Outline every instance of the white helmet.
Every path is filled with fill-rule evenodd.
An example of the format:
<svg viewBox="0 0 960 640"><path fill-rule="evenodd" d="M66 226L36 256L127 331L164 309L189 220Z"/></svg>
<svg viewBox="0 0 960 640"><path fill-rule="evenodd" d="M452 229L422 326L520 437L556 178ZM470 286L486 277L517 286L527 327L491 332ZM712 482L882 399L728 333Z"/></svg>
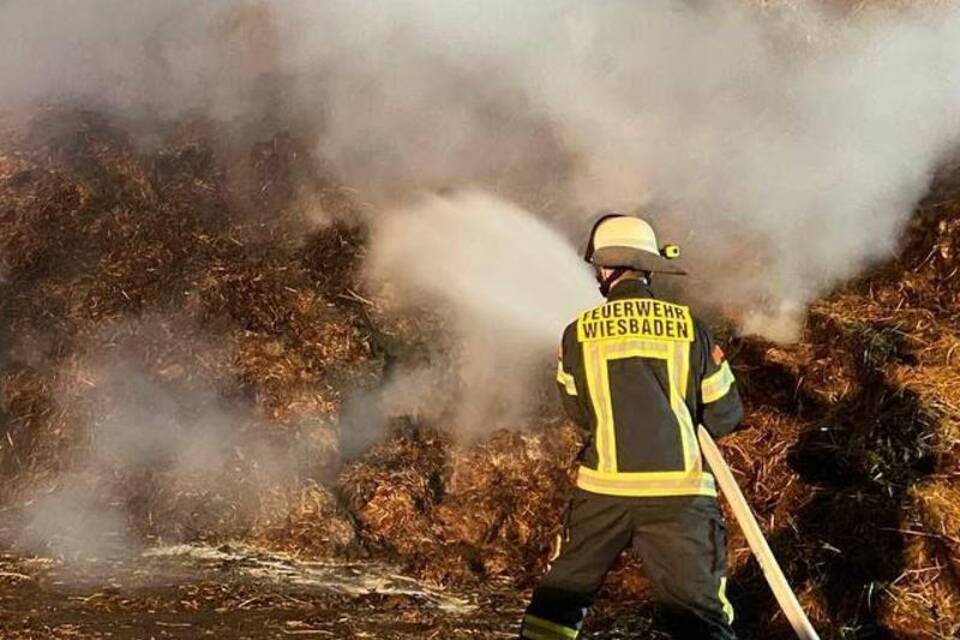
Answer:
<svg viewBox="0 0 960 640"><path fill-rule="evenodd" d="M679 248L675 245L666 245L661 248L658 244L655 232L650 224L639 218L614 212L603 212L593 227L584 257L587 262L598 267L631 269L641 271L681 275L686 275L686 271L672 261L679 256Z"/></svg>

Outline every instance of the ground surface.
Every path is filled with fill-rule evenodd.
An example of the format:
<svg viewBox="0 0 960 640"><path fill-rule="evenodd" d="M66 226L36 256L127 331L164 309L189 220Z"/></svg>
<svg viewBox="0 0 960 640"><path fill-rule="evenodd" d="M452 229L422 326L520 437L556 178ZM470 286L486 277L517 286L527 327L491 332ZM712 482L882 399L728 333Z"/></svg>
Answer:
<svg viewBox="0 0 960 640"><path fill-rule="evenodd" d="M260 638L298 637L407 639L432 638L508 637L519 606L516 601L501 600L491 607L487 598L470 601L432 594L412 581L390 575L387 567L352 565L300 565L284 558L224 547L217 549L173 548L170 555L149 555L123 561L66 565L48 560L4 556L0 577L0 627L4 638L189 638L201 637ZM499 615L489 615L492 607Z"/></svg>
<svg viewBox="0 0 960 640"><path fill-rule="evenodd" d="M289 558L240 546L204 547L180 546L151 551L133 559L72 564L8 554L0 555L0 631L2 639L132 638L179 639L208 637L250 639L303 637L310 638L373 638L385 640L495 638L514 638L524 595L493 587L480 594L456 595L438 592L394 573L385 565L349 563L300 563ZM591 637L607 640L651 636L646 618L601 611L591 622Z"/></svg>

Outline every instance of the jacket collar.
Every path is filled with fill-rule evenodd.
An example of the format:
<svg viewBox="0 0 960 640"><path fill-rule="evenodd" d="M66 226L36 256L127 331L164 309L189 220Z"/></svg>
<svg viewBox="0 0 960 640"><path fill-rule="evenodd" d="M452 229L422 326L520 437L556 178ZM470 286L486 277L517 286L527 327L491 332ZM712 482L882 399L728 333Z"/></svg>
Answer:
<svg viewBox="0 0 960 640"><path fill-rule="evenodd" d="M641 280L634 278L628 278L617 283L613 286L607 298L609 301L633 298L657 298L652 288Z"/></svg>

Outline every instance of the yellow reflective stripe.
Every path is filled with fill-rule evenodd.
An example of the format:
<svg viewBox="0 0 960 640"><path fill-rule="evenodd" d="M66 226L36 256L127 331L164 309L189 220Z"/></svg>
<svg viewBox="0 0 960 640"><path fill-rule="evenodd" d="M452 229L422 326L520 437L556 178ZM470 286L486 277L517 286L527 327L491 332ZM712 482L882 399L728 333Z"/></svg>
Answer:
<svg viewBox="0 0 960 640"><path fill-rule="evenodd" d="M671 344L671 357L668 361L668 374L670 386L670 402L680 430L684 464L684 470L688 472L698 472L702 470L702 462L692 417L685 401L689 374L689 357L690 347L688 343L675 342Z"/></svg>
<svg viewBox="0 0 960 640"><path fill-rule="evenodd" d="M603 348L603 343L598 343L597 371L599 380L598 388L602 390L602 402L604 419L605 447L605 458L607 471L616 472L618 468L617 443L612 403L610 393L609 367L607 365L607 356Z"/></svg>
<svg viewBox="0 0 960 640"><path fill-rule="evenodd" d="M670 404L677 420L680 432L685 472L698 472L702 470L702 463L692 417L685 401L687 383L689 375L689 343L628 339L593 343L584 349L585 354L589 351L593 365L588 371L593 370L596 377L600 378L600 384L590 386L590 393L598 420L597 445L599 462L598 469L605 472L616 472L615 432L612 416L612 403L609 393L609 384L607 364L610 360L634 357L639 357L664 360L667 364L670 387Z"/></svg>
<svg viewBox="0 0 960 640"><path fill-rule="evenodd" d="M555 562L560 556L562 552L563 548L564 532L562 531L556 535L550 555L547 562L551 563Z"/></svg>
<svg viewBox="0 0 960 640"><path fill-rule="evenodd" d="M588 388L596 419L596 430L595 443L598 459L598 468L605 471L616 471L616 447L612 416L612 406L609 399L608 390L608 381L605 375L607 367L604 359L601 354L599 342L583 343L582 349L584 360Z"/></svg>
<svg viewBox="0 0 960 640"><path fill-rule="evenodd" d="M584 344L583 351L589 391L597 421L596 445L598 457L598 469L609 472L617 472L616 438L610 393L608 361L612 359L639 357L669 359L670 343L645 340L616 340L614 341L596 341Z"/></svg>
<svg viewBox="0 0 960 640"><path fill-rule="evenodd" d="M723 611L728 624L733 624L735 617L735 612L733 607L726 594L727 578L725 577L721 577L718 595L723 607Z"/></svg>
<svg viewBox="0 0 960 640"><path fill-rule="evenodd" d="M682 401L686 399L689 370L689 355L690 345L687 343L677 343L673 345L673 358L675 367L676 379L670 379L676 389L678 397Z"/></svg>
<svg viewBox="0 0 960 640"><path fill-rule="evenodd" d="M551 632L536 629L524 628L523 632L521 637L528 640L566 640L566 636L559 636Z"/></svg>
<svg viewBox="0 0 960 640"><path fill-rule="evenodd" d="M563 386L564 390L568 395L577 396L577 393L574 376L565 372L563 369L562 361L558 361L557 381Z"/></svg>
<svg viewBox="0 0 960 640"><path fill-rule="evenodd" d="M709 404L718 400L725 396L729 391L735 380L734 376L728 362L724 361L720 368L717 372L703 380L701 384L701 391L704 404Z"/></svg>
<svg viewBox="0 0 960 640"><path fill-rule="evenodd" d="M710 473L664 472L631 472L607 473L582 466L578 469L577 487L598 494L631 497L656 497L690 495L717 496L714 478Z"/></svg>
<svg viewBox="0 0 960 640"><path fill-rule="evenodd" d="M579 634L579 630L561 625L527 613L524 617L525 628L528 625L537 628L533 629L524 628L524 637L538 638L563 638L576 639ZM527 631L533 631L536 633L541 633L546 635L530 636L526 635Z"/></svg>
<svg viewBox="0 0 960 640"><path fill-rule="evenodd" d="M659 341L626 339L600 343L605 359L614 359L634 357L642 357L667 360L671 351L671 342Z"/></svg>

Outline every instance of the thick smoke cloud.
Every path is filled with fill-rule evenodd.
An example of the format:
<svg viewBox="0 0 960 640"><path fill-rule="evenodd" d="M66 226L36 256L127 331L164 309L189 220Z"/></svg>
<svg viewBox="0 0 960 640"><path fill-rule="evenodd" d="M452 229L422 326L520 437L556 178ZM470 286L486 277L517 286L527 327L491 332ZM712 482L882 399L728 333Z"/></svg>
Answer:
<svg viewBox="0 0 960 640"><path fill-rule="evenodd" d="M485 4L482 11L436 3L397 3L388 33L418 48L429 47L454 67L487 70L493 82L519 88L529 101L530 112L546 120L567 156L560 185L550 192L558 199L538 209L573 233L582 232L584 217L602 205L645 211L685 246L694 274L690 296L734 316L743 330L785 340L795 337L808 302L873 262L894 255L912 207L923 194L937 165L957 143L960 125L960 15L866 14L854 20L830 22L812 10L761 13L743 4L656 2L642 3L538 3L534 9ZM410 95L432 97L421 126L437 125L434 137L391 118L389 87L377 83L383 67L357 68L351 74L384 89L376 126L400 133L390 137L391 156L413 158L408 184L417 184L418 155L435 140L454 141L444 165L456 178L478 177L474 166L462 164L461 137L448 135L448 123L435 116L439 72L417 75L418 66L401 55L392 59ZM352 135L349 117L324 146L331 156L366 143L363 136ZM488 126L475 117L469 126L452 126L456 131L485 132L477 151L487 157ZM444 115L461 114L452 98Z"/></svg>
<svg viewBox="0 0 960 640"><path fill-rule="evenodd" d="M684 244L695 271L689 292L735 316L744 330L784 339L794 335L806 304L833 285L896 251L905 221L943 155L955 146L960 128L960 13L944 8L895 13L878 10L830 19L811 4L761 9L751 3L666 1L581 3L572 1L457 3L424 0L228 2L94 0L90 2L8 0L0 8L0 105L11 108L64 96L90 100L138 120L200 114L249 132L265 126L287 126L316 140L317 150L363 199L388 205L427 189L483 186L527 206L572 236L582 232L587 215L599 207L641 208Z"/></svg>
<svg viewBox="0 0 960 640"><path fill-rule="evenodd" d="M960 11L945 6L916 7L910 12L875 9L842 16L823 13L820 3L687 2L676 0L585 2L569 0L458 2L434 0L231 1L8 0L0 5L0 110L17 111L37 102L70 98L112 110L140 125L195 115L210 118L242 138L281 126L314 141L317 154L374 210L371 277L404 292L404 300L434 303L452 315L466 352L478 354L460 374L492 404L524 387L489 363L499 356L491 326L513 326L506 350L514 354L540 354L575 308L587 299L588 281L573 253L594 211L605 206L643 212L657 224L664 239L682 244L692 275L684 293L702 309L711 307L732 317L742 330L785 341L796 336L809 301L898 249L906 221L940 163L960 141ZM523 372L534 366L523 357L508 368ZM436 372L416 372L419 380L435 380Z"/></svg>

